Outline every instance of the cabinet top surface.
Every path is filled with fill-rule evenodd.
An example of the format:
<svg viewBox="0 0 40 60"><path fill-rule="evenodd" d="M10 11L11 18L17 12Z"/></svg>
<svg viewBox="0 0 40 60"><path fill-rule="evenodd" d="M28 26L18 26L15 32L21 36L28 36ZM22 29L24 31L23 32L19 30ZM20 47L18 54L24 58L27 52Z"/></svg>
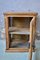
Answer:
<svg viewBox="0 0 40 60"><path fill-rule="evenodd" d="M34 12L5 12L4 15L38 15L38 13Z"/></svg>

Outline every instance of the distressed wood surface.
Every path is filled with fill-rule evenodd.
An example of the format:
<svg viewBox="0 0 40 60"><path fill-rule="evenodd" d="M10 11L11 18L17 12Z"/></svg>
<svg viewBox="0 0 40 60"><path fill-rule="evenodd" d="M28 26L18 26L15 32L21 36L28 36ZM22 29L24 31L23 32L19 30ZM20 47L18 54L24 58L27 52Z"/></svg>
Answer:
<svg viewBox="0 0 40 60"><path fill-rule="evenodd" d="M6 36L6 51L13 52L11 51L16 52L29 52L30 54L29 59L32 60L32 51L33 53L32 43L33 43L36 31L36 21L35 17L36 17L38 13L32 12L6 12L5 14L4 12L5 24ZM21 17L19 18L24 17L33 17L33 18L30 23L30 29L27 31L31 31L30 32L29 36L30 35L29 41L30 39L30 48L26 49L28 48L9 48L10 41L9 30L10 30L9 27L8 17ZM16 32L13 33L12 31L13 35L15 33L16 35ZM23 32L22 28L21 31ZM21 24L20 23L20 25L21 25ZM18 33L18 32L17 31L17 33ZM24 33L25 33L25 32L24 31ZM23 34L23 33L22 32L22 34ZM34 48L34 50L35 50L35 49Z"/></svg>

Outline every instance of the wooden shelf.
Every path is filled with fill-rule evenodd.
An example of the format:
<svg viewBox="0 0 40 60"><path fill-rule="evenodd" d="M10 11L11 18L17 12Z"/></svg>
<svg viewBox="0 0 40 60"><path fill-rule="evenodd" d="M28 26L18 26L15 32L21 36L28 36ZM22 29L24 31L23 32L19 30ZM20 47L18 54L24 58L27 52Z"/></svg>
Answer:
<svg viewBox="0 0 40 60"><path fill-rule="evenodd" d="M20 32L11 32L8 34L30 34L30 32L22 32L18 31Z"/></svg>
<svg viewBox="0 0 40 60"><path fill-rule="evenodd" d="M9 34L30 34L30 29L28 28L19 28L13 27L9 27Z"/></svg>
<svg viewBox="0 0 40 60"><path fill-rule="evenodd" d="M29 52L30 50L31 49L25 48L10 48L7 50L6 48L6 52ZM32 52L35 52L36 48L34 49L32 49Z"/></svg>

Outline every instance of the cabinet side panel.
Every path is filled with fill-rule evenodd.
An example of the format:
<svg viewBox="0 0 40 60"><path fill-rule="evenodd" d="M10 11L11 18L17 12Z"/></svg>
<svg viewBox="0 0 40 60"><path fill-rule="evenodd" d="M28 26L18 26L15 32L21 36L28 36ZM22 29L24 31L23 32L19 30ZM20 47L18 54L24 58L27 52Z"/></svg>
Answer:
<svg viewBox="0 0 40 60"><path fill-rule="evenodd" d="M5 22L5 26L6 38L6 49L9 49L9 37L8 26L8 17L4 16Z"/></svg>

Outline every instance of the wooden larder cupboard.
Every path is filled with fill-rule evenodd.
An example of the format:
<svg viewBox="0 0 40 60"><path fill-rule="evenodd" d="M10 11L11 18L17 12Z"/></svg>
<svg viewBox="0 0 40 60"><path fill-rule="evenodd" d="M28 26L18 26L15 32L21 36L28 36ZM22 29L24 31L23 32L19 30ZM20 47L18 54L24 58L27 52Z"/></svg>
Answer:
<svg viewBox="0 0 40 60"><path fill-rule="evenodd" d="M8 12L4 13L5 26L6 36L6 51L13 52L30 52L30 60L32 59L32 52L35 51L35 42L36 28L36 21L37 13L33 12Z"/></svg>

